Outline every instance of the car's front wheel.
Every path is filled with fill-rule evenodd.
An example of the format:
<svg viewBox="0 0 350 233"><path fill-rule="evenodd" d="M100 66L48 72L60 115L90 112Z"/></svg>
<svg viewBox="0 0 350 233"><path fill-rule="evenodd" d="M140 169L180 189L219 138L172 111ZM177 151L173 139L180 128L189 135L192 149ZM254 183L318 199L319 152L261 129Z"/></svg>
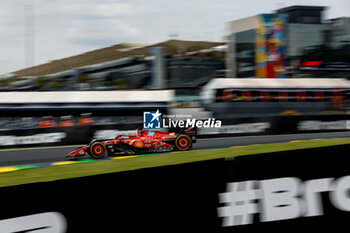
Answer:
<svg viewBox="0 0 350 233"><path fill-rule="evenodd" d="M100 159L106 156L107 152L106 146L102 143L100 142L96 142L92 144L90 148L90 153L88 154L90 154L92 158L96 159Z"/></svg>

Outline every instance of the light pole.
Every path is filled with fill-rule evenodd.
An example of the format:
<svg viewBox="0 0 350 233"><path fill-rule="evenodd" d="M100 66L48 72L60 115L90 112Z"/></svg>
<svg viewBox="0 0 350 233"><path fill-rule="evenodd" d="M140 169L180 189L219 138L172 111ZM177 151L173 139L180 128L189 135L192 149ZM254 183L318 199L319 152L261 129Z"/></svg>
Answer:
<svg viewBox="0 0 350 233"><path fill-rule="evenodd" d="M34 65L34 0L25 0L24 9L24 31L25 51L25 67L30 67Z"/></svg>

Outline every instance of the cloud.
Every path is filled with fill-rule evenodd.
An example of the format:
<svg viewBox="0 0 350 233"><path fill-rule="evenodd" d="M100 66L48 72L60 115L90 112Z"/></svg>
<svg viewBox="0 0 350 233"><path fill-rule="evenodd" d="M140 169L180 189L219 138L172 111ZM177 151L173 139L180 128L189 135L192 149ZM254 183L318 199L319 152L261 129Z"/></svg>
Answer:
<svg viewBox="0 0 350 233"><path fill-rule="evenodd" d="M25 3L34 2L34 38L35 64L39 64L88 51L124 42L155 43L169 39L169 34L179 34L178 39L201 40L222 40L225 35L225 24L230 21L262 13L269 13L281 6L281 0L251 0L243 1L221 0L216 1L206 0L101 0L11 0L1 1L0 16L0 64L0 74L24 68L24 15ZM284 6L297 5L320 5L331 6L326 14L326 18L342 16L349 16L350 0L286 0Z"/></svg>
<svg viewBox="0 0 350 233"><path fill-rule="evenodd" d="M69 56L119 43L131 41L140 36L140 29L128 22L127 17L136 17L136 14L140 14L147 9L143 6L137 7L132 3L109 1L104 0L98 1L87 0L81 1L53 0L51 1L31 0L35 2L34 9L35 20L34 23L34 48L35 64L39 64ZM6 25L6 30L0 31L0 46L2 52L6 51L7 56L6 60L13 59L12 66L10 62L2 63L6 66L0 66L0 73L9 72L18 69L24 68L24 1L14 0L18 4L10 4L0 10L0 26ZM5 59L4 55L0 53L0 61ZM2 50L1 46L6 47Z"/></svg>

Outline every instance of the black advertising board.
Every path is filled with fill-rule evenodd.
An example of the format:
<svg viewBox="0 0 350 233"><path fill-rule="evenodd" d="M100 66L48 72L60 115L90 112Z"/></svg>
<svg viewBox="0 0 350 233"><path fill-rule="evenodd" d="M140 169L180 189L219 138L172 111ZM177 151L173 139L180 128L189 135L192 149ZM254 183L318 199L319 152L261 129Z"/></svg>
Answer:
<svg viewBox="0 0 350 233"><path fill-rule="evenodd" d="M348 152L350 145L308 149L238 157L231 162L225 162L225 173L226 186L221 189L219 196L220 207L218 211L221 221L221 232L254 232L258 231L269 232L297 231L323 229L346 229L350 215L350 195L350 173Z"/></svg>
<svg viewBox="0 0 350 233"><path fill-rule="evenodd" d="M23 147L46 146L74 145L81 144L86 144L90 142L92 138L103 139L108 139L113 138L119 134L128 133L135 133L137 129L141 127L141 124L112 124L110 125L100 125L80 126L64 127L42 128L22 130L12 130L0 131L0 148Z"/></svg>
<svg viewBox="0 0 350 233"><path fill-rule="evenodd" d="M350 198L348 194L350 189L350 173L348 153L350 145L329 147L246 156L160 167L56 181L10 187L0 188L0 197L2 201L2 207L0 211L0 228L17 227L14 231L21 232L30 229L50 229L56 232L91 232L133 232L137 231L148 232L158 231L167 232L171 231L192 232L282 232L286 230L300 230L330 227L337 229L347 229L350 212ZM30 226L24 227L28 218L32 220ZM50 219L47 221L41 221L37 219ZM16 225L10 225L14 220Z"/></svg>
<svg viewBox="0 0 350 233"><path fill-rule="evenodd" d="M317 133L326 132L345 131L350 130L350 119L348 115L301 115L299 116L278 116L270 117L248 118L234 118L222 120L222 125L220 128L198 129L199 138L200 137L235 136L258 135L271 135L278 134L301 133Z"/></svg>
<svg viewBox="0 0 350 233"><path fill-rule="evenodd" d="M216 181L220 179L217 172L222 161L205 162L147 169L81 178L3 188L0 188L0 198L7 201L2 206L0 213L0 219L9 219L21 216L28 216L41 213L57 213L64 216L68 232L154 232L154 230L167 232L171 230L185 231L188 226L200 229L202 224L211 220L216 220L216 213L207 210L208 206L212 210L216 208L216 195L212 190L217 190ZM52 221L57 225L59 221ZM0 222L0 228L3 227Z"/></svg>

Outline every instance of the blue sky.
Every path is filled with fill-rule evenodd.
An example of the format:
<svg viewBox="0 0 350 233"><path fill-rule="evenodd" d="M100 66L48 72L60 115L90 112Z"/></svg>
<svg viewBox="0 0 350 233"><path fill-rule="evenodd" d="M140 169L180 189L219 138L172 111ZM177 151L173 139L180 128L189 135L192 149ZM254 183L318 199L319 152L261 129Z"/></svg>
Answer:
<svg viewBox="0 0 350 233"><path fill-rule="evenodd" d="M233 0L142 0L0 0L0 74L6 73L20 69L25 68L25 38L24 34L25 16L25 4L34 4L34 57L33 64L38 65L49 61L66 57L124 42L147 43L155 43L169 39L169 35L173 34L177 35L177 39L221 41L226 34L226 23L233 20L258 14L271 12L278 8L294 5L312 5L329 6L324 17L329 18L346 16L350 17L350 0L247 0L243 1Z"/></svg>

